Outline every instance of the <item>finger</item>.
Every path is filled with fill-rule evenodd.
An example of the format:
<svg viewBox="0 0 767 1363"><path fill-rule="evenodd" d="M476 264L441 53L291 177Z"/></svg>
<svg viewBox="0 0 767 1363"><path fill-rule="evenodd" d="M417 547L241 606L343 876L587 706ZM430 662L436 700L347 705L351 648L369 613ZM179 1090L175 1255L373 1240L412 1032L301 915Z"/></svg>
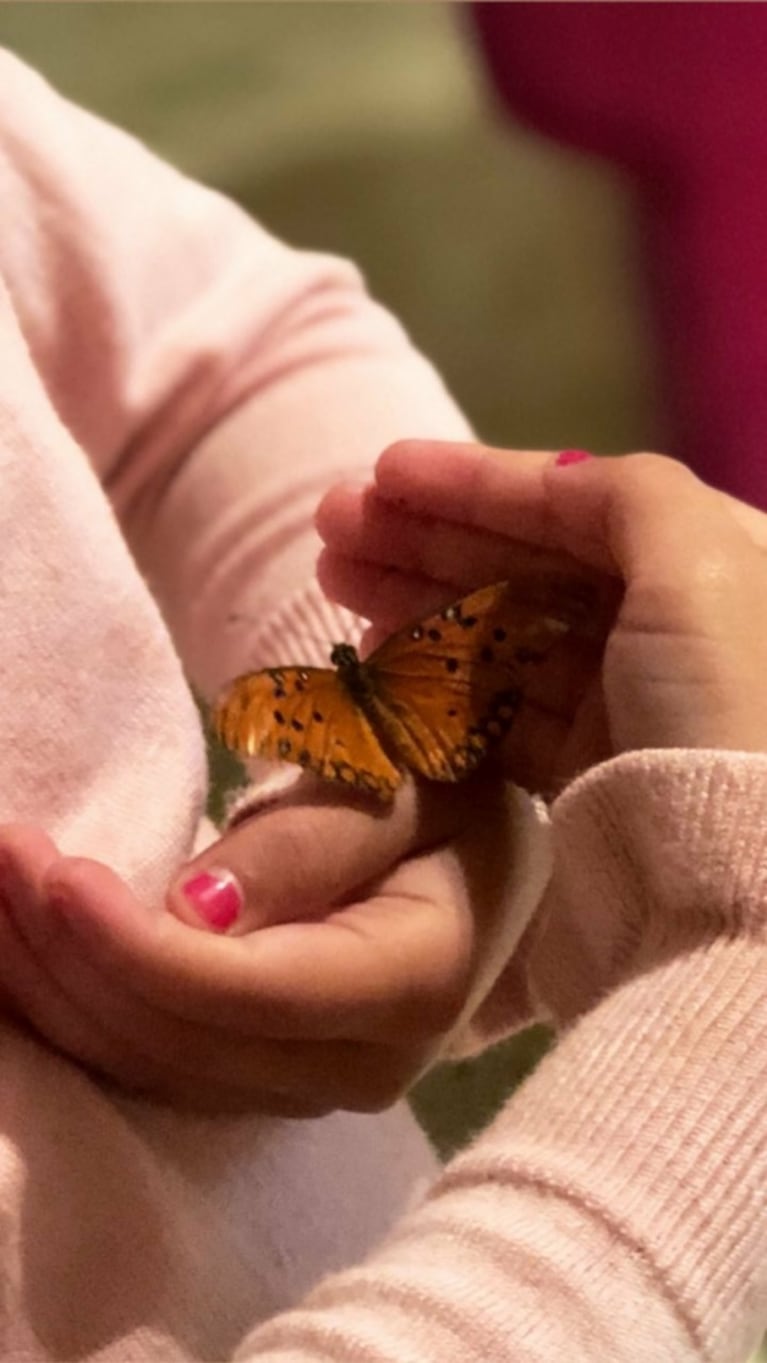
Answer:
<svg viewBox="0 0 767 1363"><path fill-rule="evenodd" d="M120 911L120 894L93 896L93 911L70 916L71 931L89 942L91 957L103 971L126 975L143 999L188 1020L207 1022L213 1017L236 1034L282 1039L387 1039L401 1042L403 1035L421 1036L442 1022L446 980L452 970L464 969L465 932L472 931L468 897L456 869L455 856L471 857L459 840L459 851L413 859L411 879L387 880L357 903L338 908L321 921L285 924L237 938L192 932L171 917L153 920L149 950L146 925L140 926L129 912ZM509 817L493 783L487 782L487 799L475 787L473 819L464 814L466 827L479 827L482 853L471 865L474 884L483 885L486 912L494 911L506 886Z"/></svg>
<svg viewBox="0 0 767 1363"><path fill-rule="evenodd" d="M110 905L110 930L117 931L130 920L132 933L147 928L146 945L150 950L151 921L133 895L114 873L92 861L63 858L42 830L6 825L0 832L0 967L11 986L12 1011L51 1045L96 1073L117 1080L126 1088L198 1111L255 1112L285 1118L317 1118L341 1106L367 1110L395 1095L398 1070L391 1061L374 1089L352 1078L369 1070L363 1058L312 1048L311 1054L288 1054L280 1043L243 1042L209 1022L201 1027L147 1005L125 982L124 972L102 973L90 959L88 939L71 931L71 922L80 913L97 915ZM165 964L173 969L172 954Z"/></svg>
<svg viewBox="0 0 767 1363"><path fill-rule="evenodd" d="M58 934L37 921L38 896L22 866L15 867L12 858L4 855L2 871L5 888L0 916L0 940L4 972L8 975L8 990L13 999L16 1014L51 1045L94 1069L99 1069L109 1031L101 1018L91 1016L87 1008L72 1000L61 986L52 967L55 962ZM121 1055L123 1074L127 1082L136 1081L144 1069L136 1070L130 1047L125 1047Z"/></svg>
<svg viewBox="0 0 767 1363"><path fill-rule="evenodd" d="M462 595L482 583L500 581L518 572L559 569L567 572L576 566L570 557L530 542L488 529L455 523L446 519L413 514L408 508L392 504L370 487L361 492L340 488L326 497L327 504L335 498L335 535L328 542L336 555L400 572L417 581L444 583L446 591ZM361 606L365 603L354 583L350 583Z"/></svg>
<svg viewBox="0 0 767 1363"><path fill-rule="evenodd" d="M138 917L141 909L125 886L106 868L83 859L61 859L50 875L47 895L25 914L22 930L33 955L45 973L44 988L34 988L34 1007L48 1040L92 1068L139 1092L150 1093L197 1108L254 1109L287 1115L313 1115L340 1107L376 1111L396 1098L417 1068L415 1052L391 1053L379 1045L377 1057L349 1041L273 1041L241 1035L222 1027L216 1007L204 1022L191 1021L146 1001L114 968L107 969L91 952L88 938L72 929L77 916L98 916L106 899L113 901L112 925L121 912ZM153 927L148 920L143 949L151 954ZM129 980L136 980L137 957Z"/></svg>
<svg viewBox="0 0 767 1363"><path fill-rule="evenodd" d="M406 780L387 808L368 800L339 804L337 793L315 781L309 797L304 786L234 827L184 869L168 893L168 907L179 917L195 925L240 934L268 925L325 914L329 906L349 897L414 849L446 838L457 828L469 805L466 792L455 794Z"/></svg>
<svg viewBox="0 0 767 1363"><path fill-rule="evenodd" d="M552 545L542 481L543 471L554 457L551 452L499 450L480 445L439 442L407 441L390 446L378 459L375 471L375 486L380 497L405 507L412 513L447 520L547 547Z"/></svg>
<svg viewBox="0 0 767 1363"><path fill-rule="evenodd" d="M36 827L14 824L0 825L0 899L4 916L3 931L6 946L0 954L0 1002L12 1011L24 1013L25 980L32 967L26 959L26 948L13 929L14 910L23 913L30 896L36 894L46 869L59 855L55 846L43 831Z"/></svg>
<svg viewBox="0 0 767 1363"><path fill-rule="evenodd" d="M7 890L5 874L12 875L14 889L23 888L25 893L35 893L39 888L48 869L61 856L56 846L44 831L35 826L20 824L0 824L0 889Z"/></svg>
<svg viewBox="0 0 767 1363"><path fill-rule="evenodd" d="M639 455L546 471L552 509L565 537L586 536L594 558L615 565L626 582L626 595L606 652L605 690L615 750L652 746L715 747L747 751L763 749L766 731L761 697L767 657L763 634L754 625L764 614L765 554L719 493L700 482L690 470L662 456Z"/></svg>
<svg viewBox="0 0 767 1363"><path fill-rule="evenodd" d="M484 525L491 530L513 532L515 537L571 555L577 561L610 573L632 571L638 554L646 558L648 542L661 549L661 527L666 526L664 542L670 552L669 564L685 557L677 499L682 498L684 519L690 519L692 529L707 535L698 545L715 544L726 519L735 531L745 525L756 540L765 532L759 512L728 500L699 481L685 466L662 456L646 454L606 458L558 467L553 454L497 451L480 447L411 443L391 447L379 458L375 481L380 496L406 501L408 511L458 517L467 525ZM654 539L647 540L654 523L658 529Z"/></svg>
<svg viewBox="0 0 767 1363"><path fill-rule="evenodd" d="M509 528L504 535L487 528L457 523L443 517L417 515L409 508L394 504L379 495L375 488L355 489L341 487L327 495L324 505L332 514L332 536L326 533L325 539L335 552L354 559L394 568L408 575L446 584L457 592L467 591L478 584L499 580L512 570L523 571L537 567L545 551L541 546L511 538ZM569 558L553 564L550 552L547 561L550 566L570 567ZM329 518L318 513L317 524L321 534Z"/></svg>
<svg viewBox="0 0 767 1363"><path fill-rule="evenodd" d="M96 1068L104 1044L112 1040L107 1016L101 1005L98 981L89 980L75 998L60 979L64 969L61 936L56 916L41 911L48 881L65 862L48 836L36 828L10 825L0 830L0 882L5 903L3 925L6 944L2 966L18 1012L54 1045ZM122 1038L124 1068L127 1076L136 1057L129 1040ZM115 1008L119 1003L121 982L113 981L110 987L110 1001ZM68 973L76 976L83 966L75 959Z"/></svg>
<svg viewBox="0 0 767 1363"><path fill-rule="evenodd" d="M754 544L763 551L767 552L767 513L726 494L720 494L724 499L730 513L742 528L748 533Z"/></svg>
<svg viewBox="0 0 767 1363"><path fill-rule="evenodd" d="M325 595L366 619L373 619L388 632L416 618L422 618L442 608L455 597L455 588L412 574L404 573L391 566L373 564L368 561L347 557L325 548L317 560L317 578Z"/></svg>
<svg viewBox="0 0 767 1363"><path fill-rule="evenodd" d="M743 530L720 494L700 481L685 465L661 455L636 454L613 459L594 460L560 467L552 459L543 472L543 483L552 518L564 547L597 567L621 574L625 581L653 579L668 587L700 577L700 564L709 563L744 542Z"/></svg>
<svg viewBox="0 0 767 1363"><path fill-rule="evenodd" d="M559 529L550 523L543 472L548 476L556 455L545 451L511 451L478 445L412 441L395 443L380 455L375 471L376 487L379 496L416 515L448 519L457 523L486 528L545 546L562 547ZM767 548L767 514L723 493L715 493L741 527L746 529L756 545ZM580 544L573 548L580 558Z"/></svg>

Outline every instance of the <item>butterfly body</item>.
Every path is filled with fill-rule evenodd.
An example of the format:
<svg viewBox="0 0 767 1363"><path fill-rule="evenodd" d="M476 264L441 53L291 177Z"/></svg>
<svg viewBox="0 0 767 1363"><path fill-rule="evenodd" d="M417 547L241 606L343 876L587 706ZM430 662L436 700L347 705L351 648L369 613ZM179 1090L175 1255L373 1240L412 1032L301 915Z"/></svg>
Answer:
<svg viewBox="0 0 767 1363"><path fill-rule="evenodd" d="M330 663L335 667L339 680L355 702L364 710L369 707L373 699L374 689L370 666L361 661L354 646L347 643L338 643L333 645L330 654Z"/></svg>
<svg viewBox="0 0 767 1363"><path fill-rule="evenodd" d="M406 770L439 781L458 781L466 777L507 733L524 698L531 672L584 616L583 592L560 590L560 600L552 601L552 588L528 581L486 587L389 637L363 662L349 643L334 644L330 657L332 668L280 667L245 674L230 684L214 706L213 725L220 739L229 747L244 754L294 762L328 780L373 793L381 799L390 801Z"/></svg>

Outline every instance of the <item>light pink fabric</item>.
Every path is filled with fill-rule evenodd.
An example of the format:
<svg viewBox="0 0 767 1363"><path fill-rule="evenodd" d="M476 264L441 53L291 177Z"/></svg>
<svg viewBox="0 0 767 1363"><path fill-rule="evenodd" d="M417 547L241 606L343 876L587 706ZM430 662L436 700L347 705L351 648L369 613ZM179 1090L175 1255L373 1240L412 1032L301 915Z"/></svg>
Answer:
<svg viewBox="0 0 767 1363"><path fill-rule="evenodd" d="M204 739L179 658L202 693L246 667L290 654L310 659L346 632L347 618L326 604L311 583L318 543L310 521L319 492L340 475L366 468L390 440L413 432L463 437L469 429L440 382L391 317L369 300L353 266L287 249L220 197L191 184L130 139L68 104L10 55L0 53L0 543L0 819L39 822L66 851L111 862L149 902L160 903L169 878L197 838L206 785ZM435 1172L435 1158L404 1105L379 1118L343 1114L312 1123L194 1120L109 1094L73 1067L4 1022L0 1030L0 1357L14 1359L226 1358L253 1324L299 1298L318 1276L362 1256ZM149 577L174 637L169 632L144 578ZM229 621L237 611L255 622Z"/></svg>
<svg viewBox="0 0 767 1363"><path fill-rule="evenodd" d="M657 752L620 758L579 780L553 807L555 871L529 956L552 934L541 1003L567 1030L559 1046L496 1121L362 1268L332 1272L364 1257L434 1171L427 1147L401 1107L381 1119L339 1116L311 1123L186 1118L111 1093L8 1023L0 1028L0 1356L22 1363L254 1359L275 1363L525 1363L554 1359L738 1363L756 1341L767 1310L767 1091L763 1042L767 1025L767 757ZM367 300L350 266L286 250L221 199L188 184L132 142L65 104L10 56L0 54L0 275L3 686L0 692L0 816L41 822L66 849L107 859L153 901L195 837L205 788L202 738L178 657L205 693L240 668L312 646L345 625L309 584L314 545L308 517L319 491L339 473L368 465L383 445L400 434L463 437L466 423L394 322ZM300 1308L277 1317L325 1273L331 1275ZM496 1018L504 1016L504 976L491 999ZM235 611L257 619L252 629L226 618ZM148 577L173 635L165 626L143 577Z"/></svg>

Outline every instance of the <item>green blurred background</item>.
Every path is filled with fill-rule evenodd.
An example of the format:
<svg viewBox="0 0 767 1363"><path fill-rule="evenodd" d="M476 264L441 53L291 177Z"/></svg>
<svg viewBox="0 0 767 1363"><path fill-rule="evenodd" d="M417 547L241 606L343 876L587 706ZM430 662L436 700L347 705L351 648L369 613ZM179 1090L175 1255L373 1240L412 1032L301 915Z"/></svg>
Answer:
<svg viewBox="0 0 767 1363"><path fill-rule="evenodd" d="M642 302L633 267L630 202L624 187L597 164L559 149L500 119L491 101L460 3L224 3L6 3L0 6L0 41L42 71L67 95L133 132L183 169L232 195L275 232L295 243L350 255L362 266L372 290L400 316L419 345L434 359L484 440L514 446L580 447L611 452L653 444L654 419ZM481 1124L540 1053L545 1037L539 1032L497 1049L481 1062L445 1067L418 1086L415 1107L443 1153L453 1149Z"/></svg>

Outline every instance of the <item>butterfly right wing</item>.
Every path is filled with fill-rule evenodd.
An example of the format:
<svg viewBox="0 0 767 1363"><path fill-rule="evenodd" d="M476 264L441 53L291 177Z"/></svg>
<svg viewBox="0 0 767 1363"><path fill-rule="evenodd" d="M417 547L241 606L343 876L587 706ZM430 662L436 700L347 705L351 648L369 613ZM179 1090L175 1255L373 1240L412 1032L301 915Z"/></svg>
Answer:
<svg viewBox="0 0 767 1363"><path fill-rule="evenodd" d="M214 731L225 746L244 755L293 762L327 780L374 793L383 800L391 799L403 776L384 751L370 723L348 693L334 670L298 666L267 669L242 675L229 684L215 702L211 718Z"/></svg>
<svg viewBox="0 0 767 1363"><path fill-rule="evenodd" d="M553 676L568 668L570 638L602 648L606 617L592 584L566 575L535 573L482 588L432 616L387 638L368 659L368 670L375 683L371 706L376 722L396 754L410 770L439 781L460 781L505 737L523 706L544 703Z"/></svg>

